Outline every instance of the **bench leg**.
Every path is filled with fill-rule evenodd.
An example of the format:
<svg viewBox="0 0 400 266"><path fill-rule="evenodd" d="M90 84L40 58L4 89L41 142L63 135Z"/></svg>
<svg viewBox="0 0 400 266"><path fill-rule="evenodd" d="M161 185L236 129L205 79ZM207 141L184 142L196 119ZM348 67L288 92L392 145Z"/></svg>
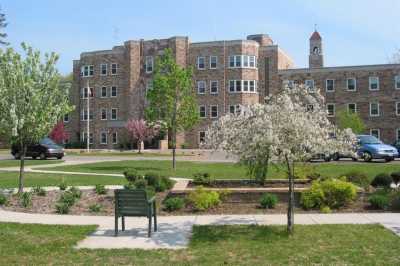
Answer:
<svg viewBox="0 0 400 266"><path fill-rule="evenodd" d="M149 220L148 227L148 237L151 237L151 228L152 220L151 216L149 217L148 218L148 222Z"/></svg>
<svg viewBox="0 0 400 266"><path fill-rule="evenodd" d="M155 212L154 215L154 231L157 232L157 217Z"/></svg>
<svg viewBox="0 0 400 266"><path fill-rule="evenodd" d="M115 236L118 236L118 216L115 216Z"/></svg>
<svg viewBox="0 0 400 266"><path fill-rule="evenodd" d="M122 231L125 231L125 218L126 217L122 216Z"/></svg>

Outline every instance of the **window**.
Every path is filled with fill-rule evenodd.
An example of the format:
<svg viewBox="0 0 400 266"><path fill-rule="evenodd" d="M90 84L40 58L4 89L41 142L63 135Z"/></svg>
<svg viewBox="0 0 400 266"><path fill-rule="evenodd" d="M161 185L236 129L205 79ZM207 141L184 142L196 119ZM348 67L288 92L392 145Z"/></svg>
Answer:
<svg viewBox="0 0 400 266"><path fill-rule="evenodd" d="M399 116L400 116L400 102L396 102L396 115Z"/></svg>
<svg viewBox="0 0 400 266"><path fill-rule="evenodd" d="M350 78L348 79L347 80L347 90L350 91L356 91L356 79L354 78Z"/></svg>
<svg viewBox="0 0 400 266"><path fill-rule="evenodd" d="M197 90L198 94L205 94L206 88L206 82L204 81L197 81Z"/></svg>
<svg viewBox="0 0 400 266"><path fill-rule="evenodd" d="M249 81L248 80L244 80L243 83L243 90L244 92L248 92L249 90Z"/></svg>
<svg viewBox="0 0 400 266"><path fill-rule="evenodd" d="M88 97L88 93L90 90L90 97L92 98L94 95L93 91L95 90L92 88L91 87L89 91L88 88L82 88L81 99L87 99Z"/></svg>
<svg viewBox="0 0 400 266"><path fill-rule="evenodd" d="M210 56L210 69L216 69L217 67L218 60L217 56Z"/></svg>
<svg viewBox="0 0 400 266"><path fill-rule="evenodd" d="M370 129L370 135L376 137L376 138L380 139L380 129Z"/></svg>
<svg viewBox="0 0 400 266"><path fill-rule="evenodd" d="M284 90L286 88L293 89L295 87L295 83L294 80L285 80L282 82Z"/></svg>
<svg viewBox="0 0 400 266"><path fill-rule="evenodd" d="M206 118L206 108L203 104L202 106L199 106L199 117L202 118Z"/></svg>
<svg viewBox="0 0 400 266"><path fill-rule="evenodd" d="M145 87L146 93L147 96L148 91L152 89L153 87L153 80L147 80L146 85L146 89Z"/></svg>
<svg viewBox="0 0 400 266"><path fill-rule="evenodd" d="M235 80L230 80L229 83L229 91L233 93L234 91L235 93Z"/></svg>
<svg viewBox="0 0 400 266"><path fill-rule="evenodd" d="M369 90L379 90L379 78L377 77L369 77Z"/></svg>
<svg viewBox="0 0 400 266"><path fill-rule="evenodd" d="M233 56L229 56L229 67L232 68L255 68L256 66L256 57L251 55L231 55Z"/></svg>
<svg viewBox="0 0 400 266"><path fill-rule="evenodd" d="M81 137L82 143L83 141L86 145L87 139L87 134L86 132L82 132ZM90 133L89 136L89 144L93 144L93 139L94 141L93 134L94 133Z"/></svg>
<svg viewBox="0 0 400 266"><path fill-rule="evenodd" d="M69 114L65 114L63 119L64 123L68 123L69 121Z"/></svg>
<svg viewBox="0 0 400 266"><path fill-rule="evenodd" d="M235 56L229 56L229 67L235 67Z"/></svg>
<svg viewBox="0 0 400 266"><path fill-rule="evenodd" d="M327 104L327 108L328 116L331 117L335 116L335 104Z"/></svg>
<svg viewBox="0 0 400 266"><path fill-rule="evenodd" d="M85 65L81 67L81 76L86 77L90 77L94 75L94 66L92 65Z"/></svg>
<svg viewBox="0 0 400 266"><path fill-rule="evenodd" d="M249 67L254 68L256 67L256 57L254 56L249 56Z"/></svg>
<svg viewBox="0 0 400 266"><path fill-rule="evenodd" d="M242 90L242 86L241 88L242 81L240 80L236 80L236 84L235 87L236 85L235 89L236 87L236 92L241 92Z"/></svg>
<svg viewBox="0 0 400 266"><path fill-rule="evenodd" d="M314 109L314 105L312 104L308 104L306 108L306 109L308 112L312 112Z"/></svg>
<svg viewBox="0 0 400 266"><path fill-rule="evenodd" d="M396 76L395 79L395 89L400 89L400 75L398 76Z"/></svg>
<svg viewBox="0 0 400 266"><path fill-rule="evenodd" d="M111 73L112 75L116 75L117 74L118 64L114 63L112 64L111 65Z"/></svg>
<svg viewBox="0 0 400 266"><path fill-rule="evenodd" d="M241 110L240 105L230 105L229 108L229 112L232 114L236 115L240 114Z"/></svg>
<svg viewBox="0 0 400 266"><path fill-rule="evenodd" d="M243 56L243 67L247 68L248 66L249 68L249 57L247 56Z"/></svg>
<svg viewBox="0 0 400 266"><path fill-rule="evenodd" d="M107 133L105 132L101 132L100 135L100 144L107 144Z"/></svg>
<svg viewBox="0 0 400 266"><path fill-rule="evenodd" d="M326 91L329 92L333 92L335 89L335 80L331 79L327 79L326 82Z"/></svg>
<svg viewBox="0 0 400 266"><path fill-rule="evenodd" d="M101 98L103 98L107 97L107 87L102 87L101 90Z"/></svg>
<svg viewBox="0 0 400 266"><path fill-rule="evenodd" d="M217 118L218 116L218 106L216 105L211 105L210 108L210 117L213 118Z"/></svg>
<svg viewBox="0 0 400 266"><path fill-rule="evenodd" d="M254 80L230 80L229 83L229 92L233 93L237 92L256 93L257 91L257 82Z"/></svg>
<svg viewBox="0 0 400 266"><path fill-rule="evenodd" d="M81 121L87 121L88 118L88 114L86 106L83 110L82 108L81 117ZM89 115L90 120L93 120L93 112L91 111L90 110Z"/></svg>
<svg viewBox="0 0 400 266"><path fill-rule="evenodd" d="M379 116L380 114L380 108L379 103L375 103L377 102L374 103L370 103L370 116Z"/></svg>
<svg viewBox="0 0 400 266"><path fill-rule="evenodd" d="M218 81L210 81L210 93L213 94L218 94Z"/></svg>
<svg viewBox="0 0 400 266"><path fill-rule="evenodd" d="M205 57L198 57L197 60L197 68L200 70L204 70L205 68Z"/></svg>
<svg viewBox="0 0 400 266"><path fill-rule="evenodd" d="M107 75L107 64L102 64L100 65L101 71L101 75L103 76Z"/></svg>
<svg viewBox="0 0 400 266"><path fill-rule="evenodd" d="M116 86L112 86L111 89L111 97L117 97L117 87Z"/></svg>
<svg viewBox="0 0 400 266"><path fill-rule="evenodd" d="M349 113L356 113L357 111L357 107L356 103L350 103L347 105L347 109Z"/></svg>
<svg viewBox="0 0 400 266"><path fill-rule="evenodd" d="M146 73L152 73L153 71L153 61L154 61L152 56L146 56L145 59L145 69Z"/></svg>
<svg viewBox="0 0 400 266"><path fill-rule="evenodd" d="M249 91L251 92L255 92L257 91L256 86L256 81L252 80L250 80L249 83Z"/></svg>
<svg viewBox="0 0 400 266"><path fill-rule="evenodd" d="M314 80L306 80L305 83L305 85L309 92L311 92L315 91L314 86Z"/></svg>
<svg viewBox="0 0 400 266"><path fill-rule="evenodd" d="M235 58L235 67L241 67L242 66L241 63L242 56L238 55L236 55Z"/></svg>
<svg viewBox="0 0 400 266"><path fill-rule="evenodd" d="M101 110L101 120L107 120L107 110L103 108Z"/></svg>
<svg viewBox="0 0 400 266"><path fill-rule="evenodd" d="M118 137L117 132L113 132L112 135L112 144L118 144Z"/></svg>
<svg viewBox="0 0 400 266"><path fill-rule="evenodd" d="M206 137L206 132L204 131L199 131L199 142L200 144L205 143Z"/></svg>
<svg viewBox="0 0 400 266"><path fill-rule="evenodd" d="M111 120L117 120L117 109L116 108L112 108L111 111Z"/></svg>

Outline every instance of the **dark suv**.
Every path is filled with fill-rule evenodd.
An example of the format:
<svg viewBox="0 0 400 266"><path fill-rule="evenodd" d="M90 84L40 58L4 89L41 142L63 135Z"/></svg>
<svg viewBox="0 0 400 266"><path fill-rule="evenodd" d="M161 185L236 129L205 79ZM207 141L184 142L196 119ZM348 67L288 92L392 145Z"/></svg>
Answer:
<svg viewBox="0 0 400 266"><path fill-rule="evenodd" d="M42 160L49 158L53 158L62 159L64 155L64 149L60 146L55 143L49 138L43 138L39 143L35 144L29 145L27 149L26 157L31 157L34 159L39 158ZM15 145L13 145L11 149L11 153L14 157L16 159L20 159L21 154L20 153L19 146Z"/></svg>

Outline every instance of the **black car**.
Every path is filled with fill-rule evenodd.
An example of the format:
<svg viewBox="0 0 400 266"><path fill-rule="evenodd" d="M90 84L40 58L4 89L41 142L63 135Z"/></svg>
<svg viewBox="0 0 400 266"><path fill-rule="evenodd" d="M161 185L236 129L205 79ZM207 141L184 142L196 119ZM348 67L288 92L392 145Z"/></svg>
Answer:
<svg viewBox="0 0 400 266"><path fill-rule="evenodd" d="M26 154L26 157L31 157L34 159L39 158L42 160L49 158L53 158L62 159L64 156L64 149L60 146L55 143L49 138L43 138L39 143L30 145L28 146ZM19 146L15 145L13 145L11 149L11 153L14 157L16 159L20 159L21 153L20 155L20 150Z"/></svg>

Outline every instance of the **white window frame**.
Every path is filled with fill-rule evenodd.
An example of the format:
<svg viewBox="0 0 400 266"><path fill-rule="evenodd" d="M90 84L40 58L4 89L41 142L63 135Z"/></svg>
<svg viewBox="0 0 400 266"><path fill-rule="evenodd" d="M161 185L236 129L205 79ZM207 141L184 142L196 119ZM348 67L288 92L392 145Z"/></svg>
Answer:
<svg viewBox="0 0 400 266"><path fill-rule="evenodd" d="M111 120L118 120L118 109L116 108L111 108ZM113 117L113 112L115 109L115 117Z"/></svg>
<svg viewBox="0 0 400 266"><path fill-rule="evenodd" d="M371 133L374 131L377 131L378 135L377 133L378 136L377 137L380 141L381 138L380 129L372 128L370 130L370 135L373 136L375 136Z"/></svg>
<svg viewBox="0 0 400 266"><path fill-rule="evenodd" d="M309 80L305 80L305 85L306 87L309 92L315 92L315 81L312 79L307 79ZM312 86L310 86L306 83L312 83Z"/></svg>
<svg viewBox="0 0 400 266"><path fill-rule="evenodd" d="M112 136L112 144L118 144L118 133L117 132L113 132L111 138ZM115 139L114 141L114 137L115 135Z"/></svg>
<svg viewBox="0 0 400 266"><path fill-rule="evenodd" d="M198 80L200 81L197 81L197 94L198 94L204 95L206 92L206 88L207 90L206 85L206 81L202 80ZM204 86L204 91L202 92L200 92L200 84L203 84Z"/></svg>
<svg viewBox="0 0 400 266"><path fill-rule="evenodd" d="M334 103L327 103L326 105L327 107L328 117L335 117L336 112L336 108ZM333 106L333 114L329 114L329 110L328 106Z"/></svg>
<svg viewBox="0 0 400 266"><path fill-rule="evenodd" d="M357 91L357 79L355 78L347 78L346 81L346 89L347 91L351 91L352 92ZM354 90L349 90L349 80L354 80Z"/></svg>
<svg viewBox="0 0 400 266"><path fill-rule="evenodd" d="M100 144L104 145L108 143L108 137L107 132L103 131L101 132L100 133ZM105 143L103 140L103 133L105 137Z"/></svg>
<svg viewBox="0 0 400 266"><path fill-rule="evenodd" d="M148 74L153 72L154 63L154 59L153 56L146 56L145 59L145 72Z"/></svg>
<svg viewBox="0 0 400 266"><path fill-rule="evenodd" d="M395 102L395 112L396 116L400 116L400 107L399 109L400 105L400 102Z"/></svg>
<svg viewBox="0 0 400 266"><path fill-rule="evenodd" d="M400 75L396 75L394 79L395 79L395 88L396 90L400 90Z"/></svg>
<svg viewBox="0 0 400 266"><path fill-rule="evenodd" d="M101 108L100 111L100 120L104 121L108 119L107 109L105 108ZM103 118L103 114L105 114L105 118Z"/></svg>
<svg viewBox="0 0 400 266"><path fill-rule="evenodd" d="M229 80L228 85L228 89L229 93L235 93L236 91L236 80ZM233 87L231 86L233 83ZM230 89L234 88L233 89L233 90Z"/></svg>
<svg viewBox="0 0 400 266"><path fill-rule="evenodd" d="M219 114L218 105L210 105L210 118L214 119L218 118ZM213 116L213 107L216 107L216 116Z"/></svg>
<svg viewBox="0 0 400 266"><path fill-rule="evenodd" d="M212 69L217 69L218 67L218 56L210 56L209 58L210 62L208 63L210 63L209 68ZM215 67L212 66L212 60L215 59Z"/></svg>
<svg viewBox="0 0 400 266"><path fill-rule="evenodd" d="M112 86L110 89L110 97L115 98L117 97L118 93L118 88L116 86ZM113 90L115 87L115 95L113 95Z"/></svg>
<svg viewBox="0 0 400 266"><path fill-rule="evenodd" d="M205 105L199 105L199 117L203 119L207 118L207 112L206 111L207 109ZM201 111L202 108L204 108L204 116L201 115L202 112Z"/></svg>
<svg viewBox="0 0 400 266"><path fill-rule="evenodd" d="M205 142L206 138L206 133L207 135L206 131L199 131L198 136L198 143L201 144ZM204 133L204 141L201 141L201 134Z"/></svg>
<svg viewBox="0 0 400 266"><path fill-rule="evenodd" d="M85 143L86 143L86 137L84 137L88 134L85 132L81 132L81 141ZM93 144L94 140L93 135L93 133L89 133L89 144Z"/></svg>
<svg viewBox="0 0 400 266"><path fill-rule="evenodd" d="M380 103L378 102L370 102L369 107L369 111L370 117L379 117L380 115ZM377 104L377 108L378 114L372 114L372 106L373 104Z"/></svg>
<svg viewBox="0 0 400 266"><path fill-rule="evenodd" d="M81 100L82 99L87 99L90 93L90 98L93 98L94 96L94 88L92 87L89 88L85 87L86 88L82 88Z"/></svg>
<svg viewBox="0 0 400 266"><path fill-rule="evenodd" d="M117 75L118 73L118 63L112 63L111 66L111 75ZM115 65L115 73L113 73L114 67Z"/></svg>
<svg viewBox="0 0 400 266"><path fill-rule="evenodd" d="M229 113L235 115L236 115L240 114L241 108L242 107L238 104L234 105L230 105L229 108ZM232 111L233 108L233 113Z"/></svg>
<svg viewBox="0 0 400 266"><path fill-rule="evenodd" d="M90 77L94 76L94 65L84 65L82 66L81 67L81 76L84 77Z"/></svg>
<svg viewBox="0 0 400 266"><path fill-rule="evenodd" d="M90 109L88 114L87 109L88 108L84 107L81 112L81 121L87 121L88 117L90 119L88 120L93 120L93 111L91 110ZM87 114L87 118L85 120L85 114Z"/></svg>
<svg viewBox="0 0 400 266"><path fill-rule="evenodd" d="M350 113L350 110L349 105L354 104L355 109L354 112L355 113L357 113L357 103L348 103L347 106L347 112Z"/></svg>
<svg viewBox="0 0 400 266"><path fill-rule="evenodd" d="M219 90L219 81L217 80L211 80L210 83L210 94L218 94ZM216 83L216 91L213 92L212 90L213 86L212 87L213 83Z"/></svg>
<svg viewBox="0 0 400 266"><path fill-rule="evenodd" d="M254 55L230 55L228 59L228 68L257 68L257 57Z"/></svg>
<svg viewBox="0 0 400 266"><path fill-rule="evenodd" d="M206 68L206 60L204 56L198 56L197 59L197 69L200 70L205 70ZM200 60L203 60L203 66L201 69L200 64Z"/></svg>
<svg viewBox="0 0 400 266"><path fill-rule="evenodd" d="M325 90L327 92L334 92L335 90L335 79L326 79ZM332 81L332 90L328 90L328 81Z"/></svg>
<svg viewBox="0 0 400 266"><path fill-rule="evenodd" d="M69 113L68 113L64 115L63 120L64 123L69 123L70 119L69 118Z"/></svg>
<svg viewBox="0 0 400 266"><path fill-rule="evenodd" d="M108 72L108 65L106 63L102 63L101 65L100 63L100 76L107 76ZM105 74L103 74L103 66L105 66Z"/></svg>
<svg viewBox="0 0 400 266"><path fill-rule="evenodd" d="M379 77L377 76L372 76L370 77L369 78L369 90L372 91L379 91L380 89L380 84ZM372 80L375 79L376 79L377 83L377 87L376 89L372 89Z"/></svg>
<svg viewBox="0 0 400 266"><path fill-rule="evenodd" d="M108 96L108 88L104 86L102 88L101 86L100 93L100 98L107 98ZM103 90L105 87L105 96L103 96Z"/></svg>

